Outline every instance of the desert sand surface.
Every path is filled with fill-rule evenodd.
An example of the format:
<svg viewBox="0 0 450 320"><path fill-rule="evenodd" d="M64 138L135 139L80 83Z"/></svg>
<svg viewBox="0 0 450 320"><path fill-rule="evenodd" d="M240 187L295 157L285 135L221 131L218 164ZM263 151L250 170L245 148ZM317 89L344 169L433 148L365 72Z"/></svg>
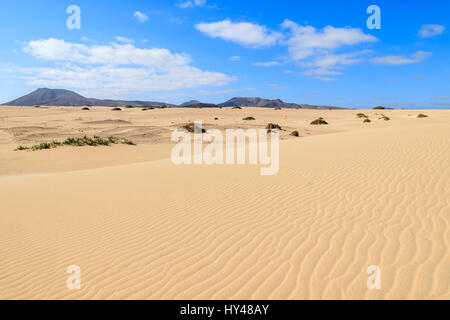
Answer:
<svg viewBox="0 0 450 320"><path fill-rule="evenodd" d="M108 108L95 107L88 111L67 107L0 107L0 299L450 299L450 110L339 110L333 111L244 108L240 110L225 109L124 109L117 113ZM170 159L171 148L170 135L178 126L195 120L203 121L206 128L263 128L269 123L277 123L285 130L281 132L279 174L272 176L260 176L259 166L243 165L174 165ZM67 147L38 151L14 151L18 146L85 135L129 137L137 146L120 145L108 147ZM66 288L67 268L70 264L81 267L81 289L73 291ZM381 290L367 290L367 270L370 265L380 266ZM310 121L322 116L329 122L329 126L311 126ZM355 116L359 111L369 115L372 122L368 125ZM288 134L297 129L302 137L294 138ZM378 120L379 114L385 114L391 121ZM417 119L419 113L426 113L429 118ZM254 116L256 121L242 121L247 116Z"/></svg>

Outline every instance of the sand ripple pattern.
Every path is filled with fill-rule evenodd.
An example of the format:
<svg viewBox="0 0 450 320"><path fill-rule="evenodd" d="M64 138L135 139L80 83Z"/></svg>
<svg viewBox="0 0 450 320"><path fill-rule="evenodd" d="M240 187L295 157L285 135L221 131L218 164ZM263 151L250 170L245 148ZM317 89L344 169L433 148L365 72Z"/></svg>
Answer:
<svg viewBox="0 0 450 320"><path fill-rule="evenodd" d="M279 175L261 178L258 168L246 166L211 166L174 167L169 161L163 161L69 173L0 179L0 298L7 299L358 299L450 299L449 215L450 211L450 125L440 124L432 126L422 126L421 130L386 128L313 137L286 141L281 144L281 165ZM73 264L80 265L82 272L82 290L69 292L66 287L66 267ZM368 291L366 268L378 264L382 272L382 290Z"/></svg>

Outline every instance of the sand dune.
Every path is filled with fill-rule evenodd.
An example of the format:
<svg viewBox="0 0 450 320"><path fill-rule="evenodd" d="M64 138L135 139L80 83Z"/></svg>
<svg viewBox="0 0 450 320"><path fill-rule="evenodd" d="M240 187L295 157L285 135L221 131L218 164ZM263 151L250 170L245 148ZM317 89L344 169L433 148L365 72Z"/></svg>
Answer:
<svg viewBox="0 0 450 320"><path fill-rule="evenodd" d="M23 110L5 108L0 111L0 196L0 299L11 299L450 299L450 233L449 228L450 198L450 111L426 111L430 118L416 119L417 111L386 111L392 121L381 121L369 110L374 121L370 126L355 118L356 111L274 110L258 109L232 110L127 110L113 118L110 111L95 109L75 123L81 112L65 108L42 110L29 109L33 117ZM258 166L174 166L168 158L170 153L169 133L177 124L198 119L221 128L244 126L242 116L256 116L255 128L275 121L285 128L280 146L280 172L274 176L260 176ZM130 126L133 130L123 136L138 138L138 147L118 146L110 148L65 148L47 151L18 153L12 151L22 140L31 144L44 126L54 127L59 122L57 130L43 130L45 135L65 136L71 133L70 127L90 133ZM70 292L66 287L66 267L77 264L82 270L82 290ZM382 272L382 290L368 291L366 268L378 264ZM330 122L330 126L312 127L308 122L322 115ZM303 138L289 138L289 131L299 129ZM152 131L150 137L136 132L139 127ZM88 129L84 126L100 125L106 128Z"/></svg>

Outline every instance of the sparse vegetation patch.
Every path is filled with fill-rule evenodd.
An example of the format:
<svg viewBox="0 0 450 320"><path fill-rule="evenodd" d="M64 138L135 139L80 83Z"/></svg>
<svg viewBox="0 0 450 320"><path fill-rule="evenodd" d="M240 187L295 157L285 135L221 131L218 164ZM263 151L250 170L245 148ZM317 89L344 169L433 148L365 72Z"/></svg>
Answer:
<svg viewBox="0 0 450 320"><path fill-rule="evenodd" d="M274 130L279 130L281 131L282 129L280 125L272 123L269 123L266 127L268 133L272 132Z"/></svg>
<svg viewBox="0 0 450 320"><path fill-rule="evenodd" d="M359 118L365 118L366 119L370 117L362 113L358 113L357 116Z"/></svg>
<svg viewBox="0 0 450 320"><path fill-rule="evenodd" d="M328 122L326 121L321 117L311 122L311 125L328 125Z"/></svg>
<svg viewBox="0 0 450 320"><path fill-rule="evenodd" d="M52 149L63 146L72 146L76 147L89 146L109 146L112 144L118 144L137 145L130 140L121 138L113 137L103 138L96 136L91 137L85 136L83 137L73 137L69 138L62 142L56 141L48 142L44 142L34 146L30 147L19 146L15 151L31 150L32 151L45 150Z"/></svg>
<svg viewBox="0 0 450 320"><path fill-rule="evenodd" d="M421 113L416 117L419 118L426 118L429 116Z"/></svg>
<svg viewBox="0 0 450 320"><path fill-rule="evenodd" d="M257 120L253 117L247 117L242 119L245 121L250 121Z"/></svg>
<svg viewBox="0 0 450 320"><path fill-rule="evenodd" d="M201 130L201 133L206 133L206 130L202 128L198 127L193 123L190 123L185 125L180 129L183 129L189 132L190 133L194 133L195 131L200 132Z"/></svg>

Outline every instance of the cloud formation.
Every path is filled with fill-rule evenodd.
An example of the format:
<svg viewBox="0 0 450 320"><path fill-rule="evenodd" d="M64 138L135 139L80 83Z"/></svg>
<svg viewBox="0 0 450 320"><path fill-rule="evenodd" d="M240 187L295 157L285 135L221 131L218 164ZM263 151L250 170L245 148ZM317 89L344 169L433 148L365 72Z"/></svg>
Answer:
<svg viewBox="0 0 450 320"><path fill-rule="evenodd" d="M98 46L90 46L83 44L72 43L57 39L50 38L45 40L30 41L23 50L37 59L53 62L56 66L43 68L25 68L15 67L16 71L24 75L30 85L39 86L64 87L78 89L90 89L103 88L110 93L144 92L162 90L172 90L205 86L221 86L229 84L233 79L222 73L203 71L193 66L191 57L187 54L173 54L169 50L161 48L143 49L137 48L131 44L112 43L108 45Z"/></svg>
<svg viewBox="0 0 450 320"><path fill-rule="evenodd" d="M419 36L423 38L427 38L435 36L442 34L445 30L445 28L443 25L433 24L430 24L426 25L422 25L418 32Z"/></svg>
<svg viewBox="0 0 450 320"><path fill-rule="evenodd" d="M277 61L270 61L266 62L255 62L251 64L254 66L267 67L279 65L280 63Z"/></svg>
<svg viewBox="0 0 450 320"><path fill-rule="evenodd" d="M196 7L202 7L206 4L206 0L179 0L176 4L177 7L184 9Z"/></svg>
<svg viewBox="0 0 450 320"><path fill-rule="evenodd" d="M304 68L314 68L301 74L308 75L335 75L340 74L335 69L346 65L350 65L358 63L362 61L362 55L369 52L368 50L341 54L334 54L334 50L348 46L352 46L365 43L370 43L378 41L376 37L364 33L361 29L348 27L342 28L338 28L331 26L327 26L322 29L317 29L311 26L302 26L288 19L285 20L281 25L282 32L271 30L265 26L253 23L245 22L235 23L226 18L226 20L210 23L201 23L196 25L197 30L202 32L213 38L219 38L246 46L251 47L264 47L276 45L287 46L289 54L289 60L296 62ZM267 62L257 62L252 64L255 66L262 66L264 67L278 65L280 62L272 61ZM334 80L327 77L327 81Z"/></svg>
<svg viewBox="0 0 450 320"><path fill-rule="evenodd" d="M143 23L149 20L149 17L145 14L138 11L137 10L134 14L134 17L138 19L141 23Z"/></svg>
<svg viewBox="0 0 450 320"><path fill-rule="evenodd" d="M361 29L348 27L344 28L336 28L332 26L327 26L323 29L319 30L311 26L302 26L288 19L283 22L282 27L290 32L290 36L286 43L289 49L292 60L301 60L317 54L324 50L330 50L339 48L345 46L371 42L376 42L377 38L371 35L363 33Z"/></svg>
<svg viewBox="0 0 450 320"><path fill-rule="evenodd" d="M115 38L117 42L118 42L126 44L130 44L134 42L134 40L132 39L121 36L116 36Z"/></svg>
<svg viewBox="0 0 450 320"><path fill-rule="evenodd" d="M376 64L393 65L401 65L418 63L422 61L428 57L432 55L432 52L419 51L409 56L411 57L406 57L403 55L390 55L373 58L371 61Z"/></svg>
<svg viewBox="0 0 450 320"><path fill-rule="evenodd" d="M274 45L281 39L282 35L281 33L269 30L267 27L258 24L246 22L240 22L236 23L232 22L228 19L225 20L211 23L200 23L195 26L197 30L213 38L219 38L246 46L253 47L261 47Z"/></svg>

